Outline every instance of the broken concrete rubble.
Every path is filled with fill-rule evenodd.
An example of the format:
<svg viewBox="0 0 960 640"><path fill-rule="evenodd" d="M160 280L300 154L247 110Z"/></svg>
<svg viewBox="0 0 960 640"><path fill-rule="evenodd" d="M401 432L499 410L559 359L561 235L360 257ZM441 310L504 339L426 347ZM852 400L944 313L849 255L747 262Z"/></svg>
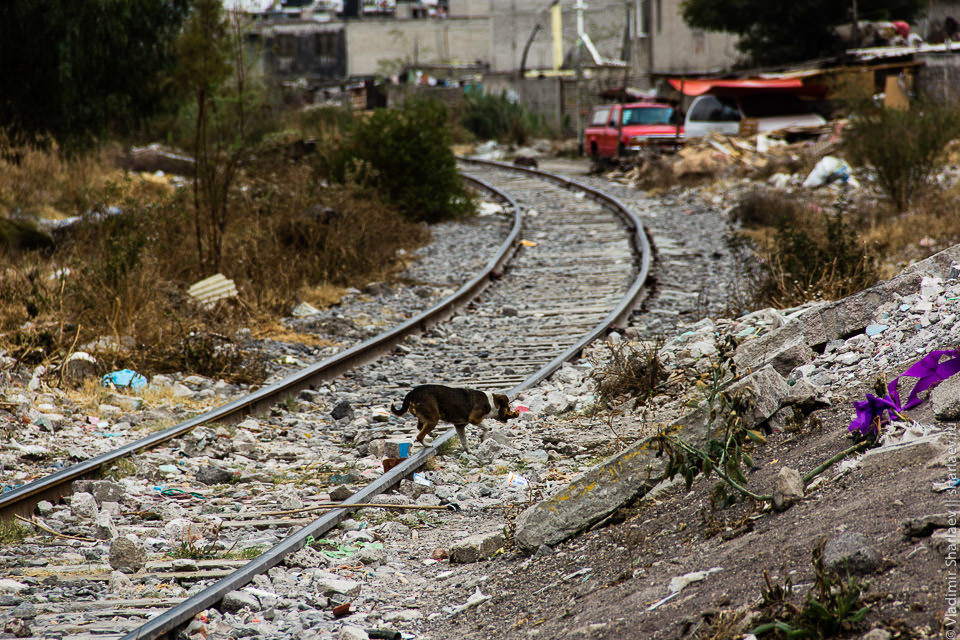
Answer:
<svg viewBox="0 0 960 640"><path fill-rule="evenodd" d="M756 369L768 363L783 375L813 360L814 351L822 351L823 346L831 340L846 339L865 330L871 323L878 306L895 294L902 296L912 294L921 288L924 277L945 278L950 276L960 255L960 248L952 247L911 266L892 279L841 300L816 305L784 325L741 344L735 354L735 362L740 369Z"/></svg>
<svg viewBox="0 0 960 640"><path fill-rule="evenodd" d="M615 509L645 494L661 480L665 471L666 459L657 456L657 449L653 438L647 438L595 467L547 499L525 510L518 518L516 524L515 541L523 550L532 551L544 544L552 546L582 531L611 514ZM776 413L790 393L790 389L783 378L770 365L761 370L735 381L726 388L730 391L750 390L755 400L745 418L749 428L755 428ZM702 444L708 434L706 409L698 408L679 420L677 434L694 446Z"/></svg>
<svg viewBox="0 0 960 640"><path fill-rule="evenodd" d="M775 510L782 511L803 499L804 495L804 488L799 472L794 469L782 467L777 477L775 488L773 494L773 505Z"/></svg>
<svg viewBox="0 0 960 640"><path fill-rule="evenodd" d="M908 518L901 523L901 528L905 537L924 537L929 536L937 529L945 529L950 527L950 522L951 514L947 512L932 514L918 518Z"/></svg>
<svg viewBox="0 0 960 640"><path fill-rule="evenodd" d="M948 435L942 432L921 437L904 443L885 446L867 451L861 459L861 468L868 473L875 473L890 470L925 465L936 461L948 452L952 444Z"/></svg>
<svg viewBox="0 0 960 640"><path fill-rule="evenodd" d="M955 376L946 380L933 389L930 396L934 413L936 419L944 421L953 422L960 420L960 381Z"/></svg>
<svg viewBox="0 0 960 640"><path fill-rule="evenodd" d="M642 495L656 484L665 471L664 459L656 457L656 448L651 439L646 439L590 470L556 494L524 511L516 521L515 541L522 550L533 551L543 544L554 545L578 533L611 513L620 506Z"/></svg>
<svg viewBox="0 0 960 640"><path fill-rule="evenodd" d="M740 368L745 370L754 369L758 363L769 363L780 374L785 376L795 368L813 361L816 354L809 346L805 337L798 335L784 342L779 341L775 343L761 338L744 343L736 352L735 361Z"/></svg>
<svg viewBox="0 0 960 640"><path fill-rule="evenodd" d="M143 568L146 562L146 552L142 543L138 540L131 536L119 536L112 541L109 551L109 563L112 568L127 573L135 573Z"/></svg>
<svg viewBox="0 0 960 640"><path fill-rule="evenodd" d="M449 558L451 563L469 563L491 558L504 543L504 538L502 532L492 532L494 533L481 534L470 536L459 541L449 549Z"/></svg>
<svg viewBox="0 0 960 640"><path fill-rule="evenodd" d="M864 535L851 531L846 531L826 542L823 552L823 561L825 568L829 571L843 574L866 575L879 569L883 560L879 552Z"/></svg>

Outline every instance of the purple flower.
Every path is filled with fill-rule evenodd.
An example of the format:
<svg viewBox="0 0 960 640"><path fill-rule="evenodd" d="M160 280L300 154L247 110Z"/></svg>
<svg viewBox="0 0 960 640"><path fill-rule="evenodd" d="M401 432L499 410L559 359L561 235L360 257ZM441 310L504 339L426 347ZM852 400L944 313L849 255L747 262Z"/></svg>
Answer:
<svg viewBox="0 0 960 640"><path fill-rule="evenodd" d="M856 431L865 436L875 435L880 425L895 417L900 413L919 405L923 400L918 396L922 392L932 388L960 371L960 350L937 350L929 353L903 373L890 381L887 388L888 394L880 398L866 393L866 400L853 403L857 415L847 429L852 432ZM901 405L897 382L904 377L918 378L905 403ZM947 361L939 362L945 356L951 357Z"/></svg>

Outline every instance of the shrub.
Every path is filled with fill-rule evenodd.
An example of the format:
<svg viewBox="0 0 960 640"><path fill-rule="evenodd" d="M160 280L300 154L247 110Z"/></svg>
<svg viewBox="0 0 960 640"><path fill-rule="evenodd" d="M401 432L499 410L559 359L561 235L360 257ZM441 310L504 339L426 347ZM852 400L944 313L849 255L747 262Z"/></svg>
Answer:
<svg viewBox="0 0 960 640"><path fill-rule="evenodd" d="M385 200L401 211L408 219L431 223L458 217L473 211L473 204L457 170L451 145L451 130L446 107L438 101L412 97L399 109L376 109L370 117L356 120L349 132L349 139L328 150L322 169L331 178L342 183L351 182L375 187Z"/></svg>
<svg viewBox="0 0 960 640"><path fill-rule="evenodd" d="M940 168L945 146L960 134L960 107L920 104L911 110L863 108L852 120L844 135L844 143L854 162L872 165L877 173L879 184L899 210L905 210L913 199L928 185L932 176Z"/></svg>
<svg viewBox="0 0 960 640"><path fill-rule="evenodd" d="M730 213L731 219L746 227L775 227L789 223L801 216L804 206L794 199L784 197L782 192L760 186L747 190L734 207Z"/></svg>
<svg viewBox="0 0 960 640"><path fill-rule="evenodd" d="M190 216L190 194L188 190L149 192L136 185L142 181L135 177L85 195L92 204L84 221L56 234L53 247L44 252L4 251L0 243L0 333L9 356L35 364L101 337L121 347L97 354L107 368L132 368L145 373L170 370L186 370L245 381L259 378L264 368L233 339L238 329L258 319L261 313L288 312L293 303L306 299L317 304L310 292L319 285L359 286L384 277L398 266L398 249L412 249L429 237L424 225L405 219L397 209L384 202L374 190L352 185L321 186L309 162L289 162L282 150L257 154L257 164L246 165L243 175L244 188L232 199L234 223L226 229L224 275L236 281L240 299L218 303L212 310L191 303L186 292L190 284L212 274L198 264Z"/></svg>
<svg viewBox="0 0 960 640"><path fill-rule="evenodd" d="M50 138L31 141L0 128L0 217L14 217L32 219L41 215L45 217L70 216L83 212L88 206L87 196L91 189L99 189L107 183L115 169L112 162L115 151L106 146L84 153L75 153L68 157Z"/></svg>
<svg viewBox="0 0 960 640"><path fill-rule="evenodd" d="M506 140L522 146L531 136L548 134L548 128L544 123L542 118L525 109L523 105L517 101L511 101L505 94L495 95L474 91L465 93L465 111L460 117L460 123L480 139Z"/></svg>
<svg viewBox="0 0 960 640"><path fill-rule="evenodd" d="M635 345L624 342L609 344L609 353L603 353L593 360L594 368L591 374L597 398L597 403L602 406L609 406L618 398L626 395L636 398L636 404L641 405L651 396L666 378L666 369L658 356L664 342L663 337L658 337L652 341Z"/></svg>
<svg viewBox="0 0 960 640"><path fill-rule="evenodd" d="M232 274L259 307L282 311L303 296L306 288L323 283L347 286L381 278L394 267L398 250L413 248L430 237L424 226L404 218L397 209L384 202L373 189L352 185L335 185L320 189L316 187L309 167L292 165L251 179L241 208L248 212L240 222L245 232L233 234L228 243ZM284 260L284 269L275 268L279 255L297 259ZM284 184L286 189L276 189L278 183Z"/></svg>
<svg viewBox="0 0 960 640"><path fill-rule="evenodd" d="M772 234L761 236L756 232L748 234L731 230L724 239L738 266L740 276L728 292L728 313L737 314L764 306L787 307L820 298L834 299L849 295L870 286L879 279L879 268L876 254L858 235L855 224L860 223L849 210L845 198L839 201L834 212L829 213L816 206L803 206L792 200L789 195L770 190L753 190L748 192L732 211L732 216L747 226L773 228Z"/></svg>
<svg viewBox="0 0 960 640"><path fill-rule="evenodd" d="M767 305L786 307L819 298L836 299L852 294L873 284L877 279L876 258L866 245L860 241L854 229L843 217L840 211L830 214L814 211L793 222L784 221L779 224L769 245L762 251L755 302Z"/></svg>

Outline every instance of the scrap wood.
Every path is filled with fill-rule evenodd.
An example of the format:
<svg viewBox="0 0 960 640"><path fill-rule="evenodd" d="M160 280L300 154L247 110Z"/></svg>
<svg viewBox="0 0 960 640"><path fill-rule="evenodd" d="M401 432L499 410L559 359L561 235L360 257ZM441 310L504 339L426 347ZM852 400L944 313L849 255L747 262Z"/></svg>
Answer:
<svg viewBox="0 0 960 640"><path fill-rule="evenodd" d="M28 519L17 514L15 517L20 520L38 528L48 533L58 537L86 542L97 542L97 540L90 538L69 535L60 533L41 523L33 519Z"/></svg>
<svg viewBox="0 0 960 640"><path fill-rule="evenodd" d="M288 515L318 510L353 507L365 507L374 508L397 509L434 510L445 510L456 511L460 509L453 504L443 505L393 504L383 503L340 503L330 503L322 504L296 509L273 512L266 512L252 515L261 516L275 516Z"/></svg>

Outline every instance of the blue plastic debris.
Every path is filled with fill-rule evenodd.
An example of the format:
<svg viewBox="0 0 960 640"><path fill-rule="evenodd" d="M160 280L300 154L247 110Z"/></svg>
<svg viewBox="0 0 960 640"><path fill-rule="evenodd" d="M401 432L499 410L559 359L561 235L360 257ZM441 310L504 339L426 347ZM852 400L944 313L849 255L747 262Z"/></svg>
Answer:
<svg viewBox="0 0 960 640"><path fill-rule="evenodd" d="M134 371L127 369L114 371L103 376L102 381L102 386L108 387L138 389L147 386L147 379Z"/></svg>
<svg viewBox="0 0 960 640"><path fill-rule="evenodd" d="M888 325L878 324L870 324L865 328L865 332L867 336L872 336L880 334L888 328Z"/></svg>

